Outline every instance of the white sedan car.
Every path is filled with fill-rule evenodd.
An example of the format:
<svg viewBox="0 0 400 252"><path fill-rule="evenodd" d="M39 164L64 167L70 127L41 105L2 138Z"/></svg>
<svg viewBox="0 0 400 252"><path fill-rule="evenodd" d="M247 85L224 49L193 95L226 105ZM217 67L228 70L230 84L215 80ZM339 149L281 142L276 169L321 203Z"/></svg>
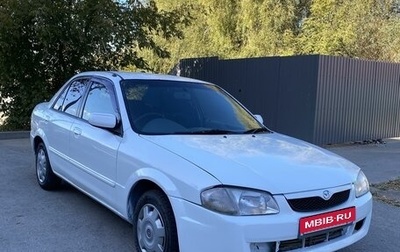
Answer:
<svg viewBox="0 0 400 252"><path fill-rule="evenodd" d="M372 200L368 180L358 166L340 157L314 145L271 131L263 126L261 116L254 115L220 87L202 81L173 76L138 73L114 72L85 72L72 77L50 101L37 105L32 113L31 124L31 142L36 158L36 172L39 185L46 190L55 189L63 179L102 204L132 224L135 251L150 252L252 252L287 251L334 251L353 244L367 234L371 222Z"/></svg>

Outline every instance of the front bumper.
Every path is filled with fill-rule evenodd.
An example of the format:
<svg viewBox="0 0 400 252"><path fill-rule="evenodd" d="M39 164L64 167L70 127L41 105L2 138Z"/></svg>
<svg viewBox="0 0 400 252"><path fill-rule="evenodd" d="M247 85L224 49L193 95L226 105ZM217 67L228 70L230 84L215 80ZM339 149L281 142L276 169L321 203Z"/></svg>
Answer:
<svg viewBox="0 0 400 252"><path fill-rule="evenodd" d="M254 216L232 216L224 215L210 211L200 206L184 200L172 197L171 202L173 207L177 224L180 249L181 252L219 252L223 251L236 252L301 251L335 251L350 245L364 237L367 233L370 225L372 212L372 195L369 193L359 198L355 198L353 194L348 201L334 208L324 211L303 213L295 212L291 209L283 195L275 196L281 211L277 215ZM343 227L323 231L305 236L310 238L299 239L299 218L346 208L356 206L356 222Z"/></svg>

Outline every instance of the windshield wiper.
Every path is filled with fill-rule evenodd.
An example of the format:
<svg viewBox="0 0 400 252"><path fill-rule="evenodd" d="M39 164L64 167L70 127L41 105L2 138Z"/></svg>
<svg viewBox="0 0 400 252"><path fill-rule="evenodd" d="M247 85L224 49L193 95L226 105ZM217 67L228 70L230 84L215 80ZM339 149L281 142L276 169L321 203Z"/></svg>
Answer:
<svg viewBox="0 0 400 252"><path fill-rule="evenodd" d="M259 127L261 128L256 128L248 130L242 133L245 134L253 134L265 132L270 133L271 131L266 128L265 128Z"/></svg>
<svg viewBox="0 0 400 252"><path fill-rule="evenodd" d="M216 135L235 134L253 134L265 132L270 133L271 131L266 128L263 128L259 127L261 128L256 128L248 130L243 132L227 130L219 129L207 129L192 131L184 131L174 132L170 134L178 134L185 135L183 134L192 135L200 134L209 135Z"/></svg>
<svg viewBox="0 0 400 252"><path fill-rule="evenodd" d="M207 129L203 130L191 131L187 131L175 132L171 134L191 134L195 135L196 134L213 135L217 135L222 134L220 135L229 134L238 134L241 132L227 130L217 129Z"/></svg>

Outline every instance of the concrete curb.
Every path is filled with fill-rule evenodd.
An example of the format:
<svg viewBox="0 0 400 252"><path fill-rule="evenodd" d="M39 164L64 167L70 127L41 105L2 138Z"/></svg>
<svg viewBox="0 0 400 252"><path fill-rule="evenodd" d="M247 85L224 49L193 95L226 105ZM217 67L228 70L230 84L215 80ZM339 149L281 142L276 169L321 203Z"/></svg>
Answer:
<svg viewBox="0 0 400 252"><path fill-rule="evenodd" d="M29 138L30 132L31 131L6 131L4 132L0 132L0 140L14 139Z"/></svg>

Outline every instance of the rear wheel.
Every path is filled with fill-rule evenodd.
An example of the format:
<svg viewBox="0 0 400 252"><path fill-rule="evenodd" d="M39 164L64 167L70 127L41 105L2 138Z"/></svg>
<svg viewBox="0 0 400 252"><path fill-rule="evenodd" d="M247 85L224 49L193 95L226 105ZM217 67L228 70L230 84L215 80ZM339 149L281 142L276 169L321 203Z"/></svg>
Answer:
<svg viewBox="0 0 400 252"><path fill-rule="evenodd" d="M146 252L179 252L179 248L177 234L176 225L174 215L168 199L165 194L157 190L151 190L142 195L135 206L133 224L134 234L134 241L135 251Z"/></svg>
<svg viewBox="0 0 400 252"><path fill-rule="evenodd" d="M39 143L36 149L36 174L37 180L40 186L45 190L52 190L57 188L60 184L61 183L61 179L54 174L51 167L48 157L47 151L45 146L43 143Z"/></svg>

